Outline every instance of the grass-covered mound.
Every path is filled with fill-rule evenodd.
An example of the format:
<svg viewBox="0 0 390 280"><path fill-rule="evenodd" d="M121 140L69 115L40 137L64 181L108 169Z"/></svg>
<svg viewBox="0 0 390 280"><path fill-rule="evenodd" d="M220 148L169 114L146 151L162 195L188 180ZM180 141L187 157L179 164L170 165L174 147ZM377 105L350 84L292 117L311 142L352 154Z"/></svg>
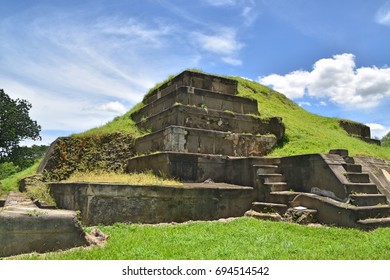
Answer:
<svg viewBox="0 0 390 280"><path fill-rule="evenodd" d="M258 83L253 81L238 77L227 77L238 81L238 95L257 100L261 116L266 117L271 117L278 116L282 117L286 127L286 135L283 142L269 156L285 156L312 153L327 153L330 149L337 148L343 148L348 149L351 155L365 155L377 157L384 159L390 159L390 147L382 147L368 143L350 136L339 126L340 119L325 117L310 113L302 108L282 94ZM82 136L99 135L117 132L128 133L135 137L142 135L144 132L140 131L130 117L131 113L141 108L143 104L139 103L130 111L103 126L89 130L76 136ZM157 85L161 85L173 78L171 75L168 79Z"/></svg>

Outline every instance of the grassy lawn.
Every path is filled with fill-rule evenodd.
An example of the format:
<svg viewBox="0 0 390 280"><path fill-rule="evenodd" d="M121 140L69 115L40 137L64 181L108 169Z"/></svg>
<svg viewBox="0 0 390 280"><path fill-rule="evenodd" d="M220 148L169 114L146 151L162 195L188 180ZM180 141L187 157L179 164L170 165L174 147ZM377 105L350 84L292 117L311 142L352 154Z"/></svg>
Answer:
<svg viewBox="0 0 390 280"><path fill-rule="evenodd" d="M390 259L390 229L379 229L369 232L365 232L353 229L344 229L332 227L312 227L288 223L263 221L245 217L226 222L192 222L174 225L135 225L118 224L111 226L98 227L110 236L104 248L97 247L90 249L73 249L68 251L51 253L42 255L36 254L25 255L21 259L90 260L195 260L299 260L369 260Z"/></svg>

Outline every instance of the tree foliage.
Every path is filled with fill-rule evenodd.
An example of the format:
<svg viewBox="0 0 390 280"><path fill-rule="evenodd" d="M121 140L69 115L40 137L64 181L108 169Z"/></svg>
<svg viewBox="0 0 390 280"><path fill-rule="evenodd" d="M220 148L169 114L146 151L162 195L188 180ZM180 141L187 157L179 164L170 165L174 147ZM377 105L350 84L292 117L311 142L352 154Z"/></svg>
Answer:
<svg viewBox="0 0 390 280"><path fill-rule="evenodd" d="M390 132L388 133L382 138L381 142L382 146L389 147L390 147Z"/></svg>
<svg viewBox="0 0 390 280"><path fill-rule="evenodd" d="M14 151L14 150L18 148L21 141L26 139L39 140L41 127L36 123L38 122L32 120L29 115L29 110L31 109L31 105L28 101L21 99L14 100L7 95L4 90L0 89L0 162L10 161L10 157Z"/></svg>

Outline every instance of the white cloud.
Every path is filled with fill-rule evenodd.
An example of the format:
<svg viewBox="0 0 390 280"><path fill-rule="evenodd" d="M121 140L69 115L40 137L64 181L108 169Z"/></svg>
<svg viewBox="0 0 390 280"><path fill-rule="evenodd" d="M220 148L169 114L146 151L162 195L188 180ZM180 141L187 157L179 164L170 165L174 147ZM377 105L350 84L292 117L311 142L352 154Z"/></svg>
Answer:
<svg viewBox="0 0 390 280"><path fill-rule="evenodd" d="M216 54L227 55L231 55L235 53L240 50L243 46L243 44L238 42L236 38L236 33L233 29L227 28L223 28L216 31L215 34L209 35L204 34L199 32L192 33L193 38L194 38L201 48L205 50Z"/></svg>
<svg viewBox="0 0 390 280"><path fill-rule="evenodd" d="M319 104L319 106L327 106L327 103L323 101L322 100Z"/></svg>
<svg viewBox="0 0 390 280"><path fill-rule="evenodd" d="M118 101L114 101L116 102L111 102L104 104L101 105L97 107L97 110L99 110L116 113L119 114L124 114L127 110L125 106Z"/></svg>
<svg viewBox="0 0 390 280"><path fill-rule="evenodd" d="M274 74L264 77L259 78L260 83L273 86L274 89L283 93L290 98L299 98L308 95L312 97L325 98L329 98L331 102L345 106L353 106L361 108L371 108L377 106L383 98L390 97L390 68L378 68L374 66L368 67L356 68L354 54L346 54L336 55L331 58L320 59L315 63L311 72L299 70L285 75L280 75Z"/></svg>
<svg viewBox="0 0 390 280"><path fill-rule="evenodd" d="M374 123L366 123L365 125L369 126L371 130L371 137L376 137L380 139L388 133L390 132L390 127L386 127L380 124Z"/></svg>
<svg viewBox="0 0 390 280"><path fill-rule="evenodd" d="M192 38L195 39L195 43L202 49L207 52L222 56L221 58L225 63L236 66L242 64L242 61L237 58L238 52L244 45L237 40L236 35L236 30L229 28L220 28L210 35L208 33L207 35L200 32L192 32Z"/></svg>
<svg viewBox="0 0 390 280"><path fill-rule="evenodd" d="M236 5L237 0L206 0L207 3L213 6L232 6Z"/></svg>
<svg viewBox="0 0 390 280"><path fill-rule="evenodd" d="M242 61L239 59L238 59L231 57L223 57L222 60L226 63L231 65L236 66L242 65Z"/></svg>
<svg viewBox="0 0 390 280"><path fill-rule="evenodd" d="M310 108L311 104L310 102L298 102L298 105L301 107L305 106L309 106Z"/></svg>
<svg viewBox="0 0 390 280"><path fill-rule="evenodd" d="M376 22L383 25L387 25L390 26L390 1L387 1L384 5L380 7L376 14L375 19Z"/></svg>
<svg viewBox="0 0 390 280"><path fill-rule="evenodd" d="M183 61L181 53L173 53L167 36L177 31L160 21L152 20L146 23L127 18L110 17L106 15L100 18L91 19L85 11L74 13L61 13L55 8L48 14L36 9L0 19L0 36L6 43L0 45L0 86L13 98L22 98L32 102L31 117L42 126L42 134L52 130L71 131L81 131L104 124L136 103L140 101L148 89L171 73L186 68L189 63L195 68L198 58L187 50L185 54L188 59ZM114 102L107 103L107 99ZM185 32L182 37L188 36Z"/></svg>
<svg viewBox="0 0 390 280"><path fill-rule="evenodd" d="M310 75L307 71L295 71L291 73L283 76L276 74L272 74L268 76L260 78L260 83L268 85L272 85L275 90L283 93L292 99L297 98L302 98L305 94L305 89L307 85L307 81Z"/></svg>

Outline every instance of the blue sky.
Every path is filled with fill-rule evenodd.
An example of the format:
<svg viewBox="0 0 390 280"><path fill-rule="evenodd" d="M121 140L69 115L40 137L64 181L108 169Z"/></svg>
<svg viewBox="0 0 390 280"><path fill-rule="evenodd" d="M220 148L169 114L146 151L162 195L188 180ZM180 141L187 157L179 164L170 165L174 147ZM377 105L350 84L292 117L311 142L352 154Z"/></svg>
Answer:
<svg viewBox="0 0 390 280"><path fill-rule="evenodd" d="M195 1L179 0L84 0L0 0L1 17L0 22L0 87L13 98L28 99L32 104L31 116L42 126L43 144L48 144L56 138L102 125L125 112L142 99L148 89L171 74L178 73L187 68L197 68L210 73L241 76L266 84L282 92L309 111L326 116L352 119L370 125L374 136L381 137L390 130L389 108L390 104L390 1L382 0L202 0Z"/></svg>

